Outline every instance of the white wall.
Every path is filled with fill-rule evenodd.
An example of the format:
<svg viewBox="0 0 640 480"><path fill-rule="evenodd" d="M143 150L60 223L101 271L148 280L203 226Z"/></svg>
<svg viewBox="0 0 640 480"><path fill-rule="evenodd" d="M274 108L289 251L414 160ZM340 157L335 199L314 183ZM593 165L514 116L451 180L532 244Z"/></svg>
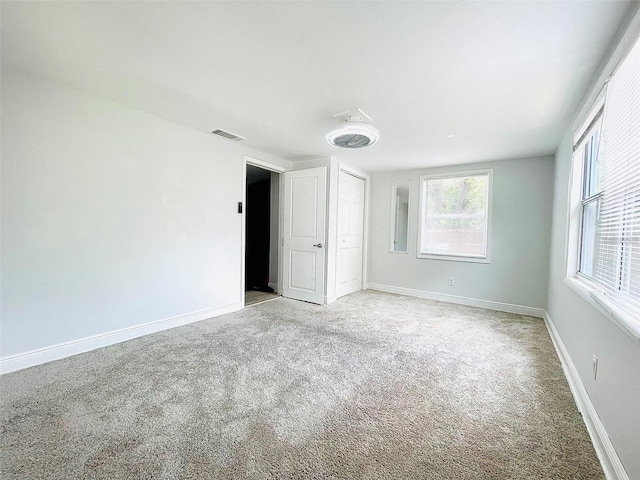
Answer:
<svg viewBox="0 0 640 480"><path fill-rule="evenodd" d="M564 283L567 268L565 256L568 216L568 196L572 157L572 127L564 135L555 157L555 197L553 207L553 225L551 243L548 313L564 344L594 407L630 479L640 479L640 343L625 333ZM636 14L631 27L613 52L583 104L582 113L586 111L607 77L611 72L632 40L640 35L640 15ZM594 353L599 359L597 382L592 378L592 357ZM579 114L574 125L582 118Z"/></svg>
<svg viewBox="0 0 640 480"><path fill-rule="evenodd" d="M369 282L438 294L444 294L536 308L546 308L548 260L553 178L553 158L547 157L471 164L453 167L377 173L372 176L369 264ZM493 168L493 211L490 243L491 264L425 259L416 258L418 226L419 175L470 170ZM408 254L389 252L391 195L392 181L410 181L410 200ZM448 276L455 277L455 287L448 286Z"/></svg>
<svg viewBox="0 0 640 480"><path fill-rule="evenodd" d="M572 154L571 135L567 132L556 155L556 177L555 182L557 194L554 201L550 276L547 311L576 368L589 397L606 429L610 439L631 479L640 478L640 345L566 285L563 280L566 276L565 247L567 226L568 188ZM592 378L592 357L595 353L599 360L597 382Z"/></svg>
<svg viewBox="0 0 640 480"><path fill-rule="evenodd" d="M241 306L241 238L242 216L236 211L243 194L243 158L245 154L290 168L290 163L100 98L20 72L2 69L2 324L1 357L5 357L192 312Z"/></svg>

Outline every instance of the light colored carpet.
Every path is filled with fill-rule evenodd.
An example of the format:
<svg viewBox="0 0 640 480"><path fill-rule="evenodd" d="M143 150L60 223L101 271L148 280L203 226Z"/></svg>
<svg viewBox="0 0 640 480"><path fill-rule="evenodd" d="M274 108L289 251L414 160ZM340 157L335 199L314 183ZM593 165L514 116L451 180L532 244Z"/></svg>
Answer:
<svg viewBox="0 0 640 480"><path fill-rule="evenodd" d="M542 320L533 318L368 291L351 295L326 308L280 298L243 311L145 337L1 377L1 479L245 479L306 478L321 479L600 479L604 477Z"/></svg>

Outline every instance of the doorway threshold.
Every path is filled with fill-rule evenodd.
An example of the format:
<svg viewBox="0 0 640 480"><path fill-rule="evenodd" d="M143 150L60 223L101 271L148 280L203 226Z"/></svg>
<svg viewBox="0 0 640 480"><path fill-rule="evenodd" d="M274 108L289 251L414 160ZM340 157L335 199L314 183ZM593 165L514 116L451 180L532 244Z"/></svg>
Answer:
<svg viewBox="0 0 640 480"><path fill-rule="evenodd" d="M245 307L247 306L254 305L277 299L281 297L280 293L274 292L266 292L250 290L245 292Z"/></svg>

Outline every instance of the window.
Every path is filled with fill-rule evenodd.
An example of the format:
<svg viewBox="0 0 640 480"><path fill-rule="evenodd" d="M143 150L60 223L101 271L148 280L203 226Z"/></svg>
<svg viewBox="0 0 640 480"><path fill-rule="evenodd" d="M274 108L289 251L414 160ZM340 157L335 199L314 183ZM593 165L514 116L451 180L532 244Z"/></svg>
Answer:
<svg viewBox="0 0 640 480"><path fill-rule="evenodd" d="M577 279L588 289L592 298L617 320L636 333L640 333L640 44L639 40L611 78L588 121L588 126L576 132L574 148L574 171L579 172L579 178L573 177L580 190L579 200L574 211L575 223L579 225L577 266L574 270Z"/></svg>
<svg viewBox="0 0 640 480"><path fill-rule="evenodd" d="M601 110L598 114L592 125L587 131L576 152L577 160L582 162L583 174L581 205L582 205L582 233L579 271L588 276L593 276L596 247L596 240L597 220L599 215L601 202L603 194L601 177L603 172L599 167L598 159L599 143L602 123Z"/></svg>
<svg viewBox="0 0 640 480"><path fill-rule="evenodd" d="M492 179L492 170L483 170L445 175L425 175L420 177L421 200L420 205L420 230L417 257L422 258L483 262L487 263L489 259L489 248L488 244L490 220L490 210Z"/></svg>

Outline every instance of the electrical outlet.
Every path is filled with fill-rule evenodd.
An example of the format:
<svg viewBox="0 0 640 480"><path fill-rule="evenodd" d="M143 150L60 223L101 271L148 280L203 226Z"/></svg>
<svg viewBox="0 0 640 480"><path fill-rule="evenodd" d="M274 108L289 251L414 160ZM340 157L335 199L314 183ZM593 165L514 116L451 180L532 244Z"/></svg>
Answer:
<svg viewBox="0 0 640 480"><path fill-rule="evenodd" d="M594 353L592 361L592 367L593 377L594 381L597 380L598 362L598 358Z"/></svg>
<svg viewBox="0 0 640 480"><path fill-rule="evenodd" d="M453 277L448 277L448 285L450 286L454 286L455 284L455 278Z"/></svg>

